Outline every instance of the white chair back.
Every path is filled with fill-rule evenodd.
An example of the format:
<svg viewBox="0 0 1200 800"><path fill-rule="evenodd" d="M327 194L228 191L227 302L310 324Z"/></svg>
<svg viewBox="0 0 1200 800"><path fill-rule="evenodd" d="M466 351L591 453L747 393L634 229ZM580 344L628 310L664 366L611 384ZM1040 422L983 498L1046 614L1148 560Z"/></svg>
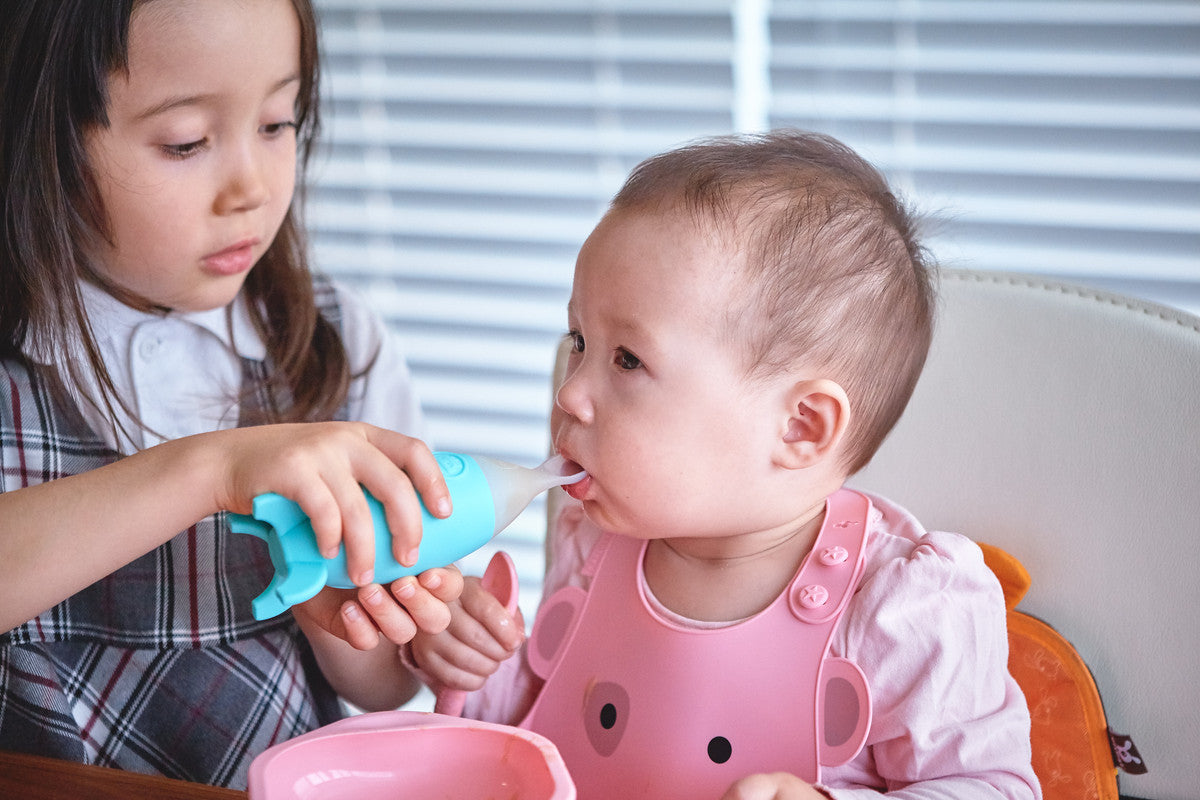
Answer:
<svg viewBox="0 0 1200 800"><path fill-rule="evenodd" d="M1145 775L1121 777L1122 794L1159 800L1189 800L1200 796L1200 317L1125 297L1021 275L949 270L942 277L940 315L929 362L904 417L870 465L850 481L852 486L884 494L910 509L930 529L952 530L1003 547L1022 561L1032 576L1032 587L1019 608L1052 624L1075 645L1095 675L1112 730L1132 736L1150 771Z"/></svg>

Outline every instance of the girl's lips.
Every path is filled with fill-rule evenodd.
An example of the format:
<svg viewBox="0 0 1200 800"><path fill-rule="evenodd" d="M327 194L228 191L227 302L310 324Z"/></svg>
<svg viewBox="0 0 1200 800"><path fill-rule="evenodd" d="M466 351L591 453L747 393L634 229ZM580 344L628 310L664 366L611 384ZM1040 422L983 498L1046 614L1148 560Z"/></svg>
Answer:
<svg viewBox="0 0 1200 800"><path fill-rule="evenodd" d="M250 269L254 262L254 247L257 240L246 240L228 248L204 257L202 261L209 272L221 276L226 276L239 274Z"/></svg>

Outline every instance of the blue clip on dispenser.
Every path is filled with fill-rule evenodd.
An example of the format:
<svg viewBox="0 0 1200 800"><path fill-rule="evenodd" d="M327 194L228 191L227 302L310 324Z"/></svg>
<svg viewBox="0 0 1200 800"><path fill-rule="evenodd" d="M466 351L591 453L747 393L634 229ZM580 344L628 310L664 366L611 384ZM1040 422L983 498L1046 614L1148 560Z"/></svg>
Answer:
<svg viewBox="0 0 1200 800"><path fill-rule="evenodd" d="M405 576L448 565L478 549L509 525L536 496L551 487L580 481L586 473L563 474L567 461L555 455L536 468L529 468L486 457L444 452L434 453L450 493L453 511L447 519L434 518L422 505L422 536L417 563L409 568L396 561L392 553L391 536L382 504L364 488L375 528L375 581L385 584ZM265 539L276 573L265 591L250 603L254 619L266 620L316 595L323 587L355 588L347 573L344 545L335 557L326 559L320 554L309 518L294 501L272 492L254 497L251 515L229 513L231 531Z"/></svg>

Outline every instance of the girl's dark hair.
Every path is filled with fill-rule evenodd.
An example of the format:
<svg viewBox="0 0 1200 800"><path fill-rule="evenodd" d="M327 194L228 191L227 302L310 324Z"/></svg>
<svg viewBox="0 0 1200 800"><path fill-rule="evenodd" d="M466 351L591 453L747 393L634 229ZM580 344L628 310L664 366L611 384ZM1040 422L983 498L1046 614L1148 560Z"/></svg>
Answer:
<svg viewBox="0 0 1200 800"><path fill-rule="evenodd" d="M84 148L88 131L107 124L108 77L126 68L131 17L138 6L154 0L3 0L0 24L0 191L3 229L0 241L0 357L29 361L28 344L35 340L60 353L76 337L83 345L87 365L64 364L62 379L78 384L81 369L94 371L102 391L99 401L112 419L115 405L121 405L92 333L77 284L80 278L96 283L128 303L150 308L146 300L125 294L102 278L93 255L109 237L108 224ZM317 312L300 218L306 167L318 128L318 29L311 0L291 0L300 22L300 91L296 102L298 191L274 241L247 277L244 289L254 324L264 338L271 368L266 387L243 387L247 391L265 389L277 402L254 422L330 419L345 400L351 378L347 355L336 327Z"/></svg>

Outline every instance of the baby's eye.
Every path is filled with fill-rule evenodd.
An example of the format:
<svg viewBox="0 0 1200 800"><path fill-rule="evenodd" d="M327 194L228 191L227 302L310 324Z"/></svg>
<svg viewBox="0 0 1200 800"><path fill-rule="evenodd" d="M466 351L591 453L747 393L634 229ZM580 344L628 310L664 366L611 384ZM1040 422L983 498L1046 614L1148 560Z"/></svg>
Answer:
<svg viewBox="0 0 1200 800"><path fill-rule="evenodd" d="M642 363L638 357L623 348L619 348L616 352L614 358L614 362L621 370L635 370L641 367Z"/></svg>
<svg viewBox="0 0 1200 800"><path fill-rule="evenodd" d="M569 331L566 335L567 340L571 343L571 349L573 353L583 353L585 349L585 343L582 334L576 331Z"/></svg>
<svg viewBox="0 0 1200 800"><path fill-rule="evenodd" d="M170 157L180 159L185 159L201 152L207 147L208 142L207 138L179 144L167 144L161 146L163 151Z"/></svg>

